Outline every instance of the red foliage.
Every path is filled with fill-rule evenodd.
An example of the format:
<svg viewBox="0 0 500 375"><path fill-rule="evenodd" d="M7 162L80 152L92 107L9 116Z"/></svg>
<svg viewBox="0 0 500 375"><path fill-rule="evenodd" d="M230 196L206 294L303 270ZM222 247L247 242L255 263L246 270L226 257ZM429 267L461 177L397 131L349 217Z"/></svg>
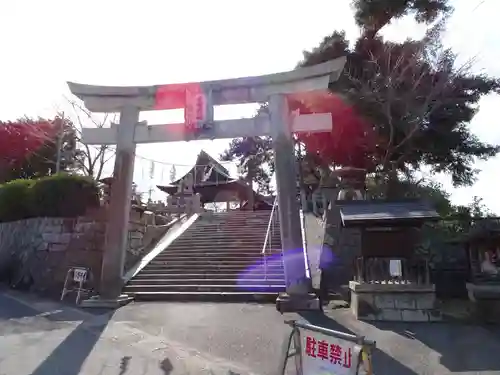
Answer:
<svg viewBox="0 0 500 375"><path fill-rule="evenodd" d="M10 165L20 163L37 150L49 141L54 141L59 123L55 121L22 119L15 122L0 122L0 163L3 165Z"/></svg>
<svg viewBox="0 0 500 375"><path fill-rule="evenodd" d="M310 93L293 95L289 97L290 105L292 110L299 109L301 114L322 113L331 112L333 127L331 132L313 133L298 133L297 138L304 144L307 151L318 156L319 162L330 165L334 163L338 165L369 169L373 167L371 160L375 149L375 134L371 125L363 118L357 114L353 108L341 96L323 92Z"/></svg>

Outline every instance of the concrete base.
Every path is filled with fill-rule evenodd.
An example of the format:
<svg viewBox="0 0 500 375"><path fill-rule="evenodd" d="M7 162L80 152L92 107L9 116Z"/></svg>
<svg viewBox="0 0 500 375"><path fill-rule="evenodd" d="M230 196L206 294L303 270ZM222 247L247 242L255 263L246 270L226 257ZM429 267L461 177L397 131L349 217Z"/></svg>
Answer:
<svg viewBox="0 0 500 375"><path fill-rule="evenodd" d="M311 293L304 295L292 295L285 293L280 293L276 301L276 309L281 313L289 312L306 311L317 311L321 310L321 304L319 298L315 294Z"/></svg>
<svg viewBox="0 0 500 375"><path fill-rule="evenodd" d="M121 307L129 303L133 300L133 297L123 294L115 299L104 299L99 296L95 296L81 302L80 306L86 308L109 308L113 309Z"/></svg>
<svg viewBox="0 0 500 375"><path fill-rule="evenodd" d="M349 285L351 292L351 308L353 313L357 319L371 321L393 321L418 322L441 321L442 316L436 305L435 286L433 285L391 284L376 284L360 283L351 281Z"/></svg>
<svg viewBox="0 0 500 375"><path fill-rule="evenodd" d="M500 300L500 283L467 283L466 286L468 292L468 296L470 301L475 302L479 300Z"/></svg>
<svg viewBox="0 0 500 375"><path fill-rule="evenodd" d="M480 321L490 323L500 323L500 284L492 283L479 283L475 284L471 283L467 283L466 285L468 292L469 299L473 304L473 313L475 318Z"/></svg>

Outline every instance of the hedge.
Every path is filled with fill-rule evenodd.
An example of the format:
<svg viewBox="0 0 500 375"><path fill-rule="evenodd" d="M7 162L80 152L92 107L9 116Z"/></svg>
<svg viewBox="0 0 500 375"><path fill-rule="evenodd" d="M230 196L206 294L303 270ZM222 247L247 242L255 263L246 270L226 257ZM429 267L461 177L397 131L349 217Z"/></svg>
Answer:
<svg viewBox="0 0 500 375"><path fill-rule="evenodd" d="M7 222L36 217L61 217L70 218L84 215L89 208L99 207L99 190L94 180L82 176L63 174L59 174L34 180L16 180L0 185L0 222Z"/></svg>

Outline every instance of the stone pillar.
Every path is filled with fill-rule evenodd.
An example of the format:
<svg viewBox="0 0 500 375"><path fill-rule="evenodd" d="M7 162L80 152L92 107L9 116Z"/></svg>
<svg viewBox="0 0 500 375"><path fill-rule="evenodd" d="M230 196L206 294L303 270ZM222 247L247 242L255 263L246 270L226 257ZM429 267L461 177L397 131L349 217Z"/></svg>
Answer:
<svg viewBox="0 0 500 375"><path fill-rule="evenodd" d="M194 209L193 213L198 213L198 214L202 213L201 197L200 193L197 193L192 196L192 200Z"/></svg>
<svg viewBox="0 0 500 375"><path fill-rule="evenodd" d="M286 283L287 296L277 300L279 310L284 311L314 309L319 307L315 298L311 296L311 280L306 275L305 260L303 254L303 248L299 209L299 205L296 195L296 163L292 136L289 125L290 115L286 97L282 95L272 95L269 104L275 163L278 205Z"/></svg>
<svg viewBox="0 0 500 375"><path fill-rule="evenodd" d="M117 125L117 143L113 178L113 183L111 187L111 197L105 241L105 250L103 256L100 296L102 300L117 301L120 297L123 285L122 275L125 261L129 218L130 212L134 165L136 145L134 141L135 127L138 122L140 110L134 107L124 107L121 112L119 125Z"/></svg>

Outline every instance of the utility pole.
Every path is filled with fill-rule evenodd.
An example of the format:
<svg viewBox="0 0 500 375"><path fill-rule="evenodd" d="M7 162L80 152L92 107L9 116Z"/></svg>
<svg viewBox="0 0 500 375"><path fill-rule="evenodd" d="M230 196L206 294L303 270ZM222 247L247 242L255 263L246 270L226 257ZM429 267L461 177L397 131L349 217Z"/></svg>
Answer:
<svg viewBox="0 0 500 375"><path fill-rule="evenodd" d="M62 144L64 133L64 112L62 112L61 123L61 127L58 132L57 145L57 150L56 169L56 173L60 172L61 159L62 153Z"/></svg>

